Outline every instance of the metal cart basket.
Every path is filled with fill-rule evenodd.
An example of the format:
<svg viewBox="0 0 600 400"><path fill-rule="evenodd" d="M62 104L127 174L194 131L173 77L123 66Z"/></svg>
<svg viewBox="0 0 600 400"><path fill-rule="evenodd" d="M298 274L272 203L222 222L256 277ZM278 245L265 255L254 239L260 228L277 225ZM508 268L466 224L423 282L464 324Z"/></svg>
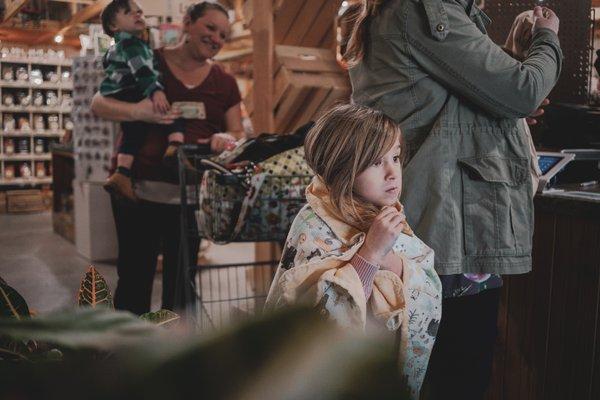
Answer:
<svg viewBox="0 0 600 400"><path fill-rule="evenodd" d="M202 240L207 239L220 244L238 242L272 242L281 245L285 240L293 219L306 202L304 192L313 177L309 174L278 174L272 170L256 173L255 169L247 167L241 172L233 172L209 159L201 147L184 145L179 152L179 172L181 196L181 244L179 261L178 296L183 296L187 308L194 316L195 322L200 330L208 330L220 327L231 321L255 314L261 311L279 260L218 264L196 262L192 249Z"/></svg>

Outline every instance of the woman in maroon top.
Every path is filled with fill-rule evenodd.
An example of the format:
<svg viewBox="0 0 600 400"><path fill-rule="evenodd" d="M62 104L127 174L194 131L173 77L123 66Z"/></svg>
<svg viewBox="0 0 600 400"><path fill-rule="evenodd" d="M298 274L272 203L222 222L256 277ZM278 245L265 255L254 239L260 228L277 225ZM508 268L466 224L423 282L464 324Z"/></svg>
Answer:
<svg viewBox="0 0 600 400"><path fill-rule="evenodd" d="M115 294L115 307L139 314L149 311L157 257L161 250L163 255L163 278L162 307L168 309L180 304L181 299L175 299L178 255L180 239L180 197L178 184L172 180L173 172L163 165L162 157L167 145L166 138L156 124L170 123L178 116L173 112L163 115L154 113L152 102L146 99L138 103L125 103L112 98L104 97L97 93L92 102L92 110L97 116L116 121L143 121L155 124L148 124L148 134L132 168L136 196L141 200L137 203L125 203L112 199L113 213L116 225L119 246L118 267L118 282ZM155 53L162 73L168 102L187 101L201 103L206 115L204 119L186 120L185 133L185 143L209 143L213 152L220 153L243 135L240 104L241 98L235 79L210 60L219 52L230 33L228 15L224 8L215 3L201 2L190 7L184 18L185 40L175 47L159 49ZM196 263L199 242L190 245L190 256L192 263ZM195 226L194 215L190 212L188 225Z"/></svg>

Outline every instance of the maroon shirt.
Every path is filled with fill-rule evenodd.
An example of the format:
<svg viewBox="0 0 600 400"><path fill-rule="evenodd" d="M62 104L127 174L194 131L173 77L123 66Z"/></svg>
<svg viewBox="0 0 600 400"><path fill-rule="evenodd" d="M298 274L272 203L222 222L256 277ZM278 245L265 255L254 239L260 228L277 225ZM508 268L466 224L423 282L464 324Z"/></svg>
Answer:
<svg viewBox="0 0 600 400"><path fill-rule="evenodd" d="M178 79L172 73L164 59L163 49L157 49L154 53L158 61L159 68L162 73L162 81L165 87L165 93L169 102L184 101L203 102L205 107L206 119L185 120L185 143L196 143L198 139L209 138L212 134L226 131L225 114L231 107L241 102L241 96L235 78L223 70L219 65L213 64L206 78L200 85L189 89ZM162 159L167 146L167 136L162 133L158 125L149 125L149 129L143 146L135 157L132 172L133 178L145 180L173 182L173 173L162 164ZM113 164L116 165L116 156ZM120 144L121 136L118 141Z"/></svg>

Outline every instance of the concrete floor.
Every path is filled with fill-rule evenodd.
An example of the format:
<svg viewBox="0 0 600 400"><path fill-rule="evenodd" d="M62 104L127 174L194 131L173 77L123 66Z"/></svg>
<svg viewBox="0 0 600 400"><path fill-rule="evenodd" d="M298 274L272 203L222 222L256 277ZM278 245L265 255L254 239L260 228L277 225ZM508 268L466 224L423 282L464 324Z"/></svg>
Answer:
<svg viewBox="0 0 600 400"><path fill-rule="evenodd" d="M74 245L53 232L51 214L46 213L20 215L0 214L0 276L23 296L31 309L39 313L44 313L75 306L80 283L90 264L85 258L78 254ZM103 263L93 264L104 277L113 293L117 283L116 265ZM160 306L160 292L161 276L157 273L153 294L153 308Z"/></svg>
<svg viewBox="0 0 600 400"><path fill-rule="evenodd" d="M0 276L23 296L31 309L39 313L46 313L62 309L75 307L77 302L77 294L81 280L88 269L89 263L83 256L79 255L74 245L53 232L51 214L47 213L19 215L0 214ZM224 298L233 298L239 294L225 293L226 289L232 285L246 287L252 292L268 290L269 281L261 284L259 289L251 288L256 285L253 277L249 283L245 281L257 273L253 270L249 271L245 268L236 272L231 269L229 274L214 275L212 271L205 271L200 274L202 278L199 287L205 288L205 295L215 296L213 292L217 285L212 283L208 288L206 282L216 279L222 283L218 284L218 295ZM254 262L255 248L253 243L236 243L223 246L211 245L201 259L202 264ZM108 263L93 264L106 280L113 293L117 283L116 265ZM153 311L160 309L161 275L157 273L154 284L152 306Z"/></svg>

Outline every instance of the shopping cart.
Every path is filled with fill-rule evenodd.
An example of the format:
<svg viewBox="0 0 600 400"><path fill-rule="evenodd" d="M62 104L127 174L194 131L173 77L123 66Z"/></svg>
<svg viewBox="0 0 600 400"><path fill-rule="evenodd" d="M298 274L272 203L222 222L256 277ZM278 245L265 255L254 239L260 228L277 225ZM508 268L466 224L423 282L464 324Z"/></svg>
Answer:
<svg viewBox="0 0 600 400"><path fill-rule="evenodd" d="M180 148L178 156L181 197L181 244L179 261L178 294L199 330L214 329L260 312L265 300L279 260L239 262L222 264L197 262L194 252L200 240L209 240L218 244L248 242L269 242L280 245L284 242L293 219L305 203L304 191L312 178L309 174L296 175L256 174L251 166L247 166L240 171L233 172L221 165L210 160L207 147L185 145Z"/></svg>

